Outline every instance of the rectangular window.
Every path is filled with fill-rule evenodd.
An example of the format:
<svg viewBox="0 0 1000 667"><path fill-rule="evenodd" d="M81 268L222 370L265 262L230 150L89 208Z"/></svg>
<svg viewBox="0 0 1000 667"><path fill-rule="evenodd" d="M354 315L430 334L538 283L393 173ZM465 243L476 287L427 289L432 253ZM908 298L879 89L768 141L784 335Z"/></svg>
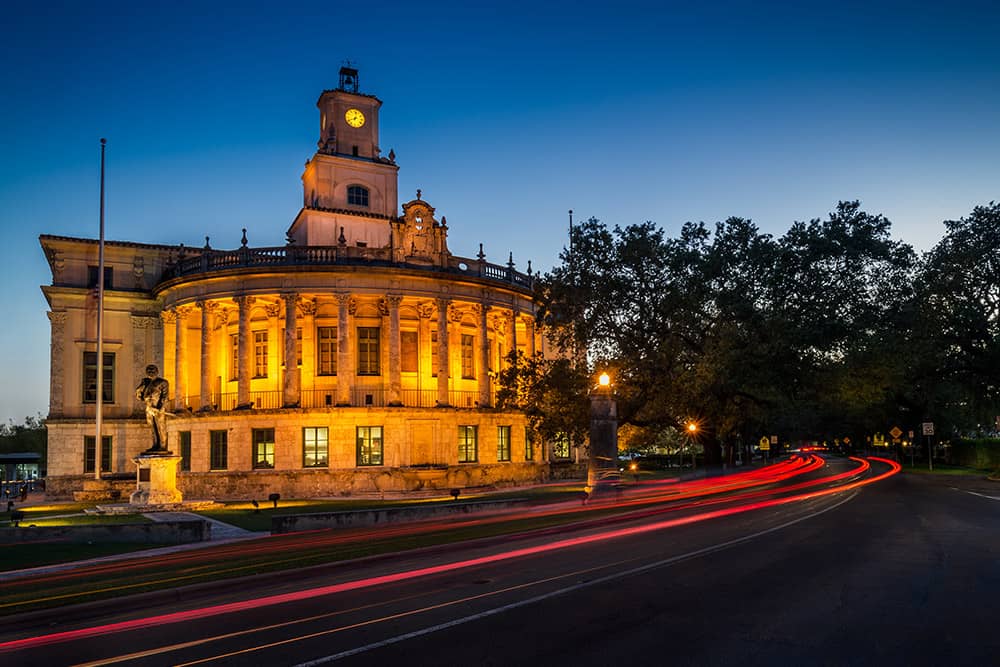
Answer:
<svg viewBox="0 0 1000 667"><path fill-rule="evenodd" d="M468 334L461 334L461 353L462 377L466 379L472 379L475 377L474 354L474 345L475 337Z"/></svg>
<svg viewBox="0 0 1000 667"><path fill-rule="evenodd" d="M531 435L527 427L525 427L525 460L530 461L534 459L534 443Z"/></svg>
<svg viewBox="0 0 1000 667"><path fill-rule="evenodd" d="M314 467L328 467L328 427L303 427L303 467L309 468Z"/></svg>
<svg viewBox="0 0 1000 667"><path fill-rule="evenodd" d="M96 403L97 397L97 352L83 352L83 403ZM103 376L103 385L102 390L104 403L114 403L114 377L115 353L104 353Z"/></svg>
<svg viewBox="0 0 1000 667"><path fill-rule="evenodd" d="M383 434L381 426L359 426L357 429L357 466L377 466L383 464Z"/></svg>
<svg viewBox="0 0 1000 667"><path fill-rule="evenodd" d="M88 266L88 288L97 288L98 286L99 267L95 265L91 266ZM113 267L105 266L104 269L104 289L109 290L113 289Z"/></svg>
<svg viewBox="0 0 1000 667"><path fill-rule="evenodd" d="M274 469L275 455L274 428L252 429L252 467L255 469Z"/></svg>
<svg viewBox="0 0 1000 667"><path fill-rule="evenodd" d="M239 338L238 334L230 334L231 354L231 359L230 380L233 381L238 380L239 364Z"/></svg>
<svg viewBox="0 0 1000 667"><path fill-rule="evenodd" d="M266 331L257 331L253 332L254 346L254 378L266 378L268 373L268 332Z"/></svg>
<svg viewBox="0 0 1000 667"><path fill-rule="evenodd" d="M471 425L460 425L458 428L458 463L473 463L478 461L478 449L477 426Z"/></svg>
<svg viewBox="0 0 1000 667"><path fill-rule="evenodd" d="M380 375L379 350L379 337L380 329L377 327L358 327L358 375Z"/></svg>
<svg viewBox="0 0 1000 667"><path fill-rule="evenodd" d="M95 436L84 436L84 473L95 473L95 457L96 453L95 442ZM112 436L102 436L101 459L101 472L111 472L112 442Z"/></svg>
<svg viewBox="0 0 1000 667"><path fill-rule="evenodd" d="M226 470L228 465L228 432L224 430L210 431L210 470Z"/></svg>
<svg viewBox="0 0 1000 667"><path fill-rule="evenodd" d="M181 460L178 468L182 471L190 471L191 467L191 431L182 431L178 433L179 438L178 438Z"/></svg>
<svg viewBox="0 0 1000 667"><path fill-rule="evenodd" d="M568 435L564 433L560 433L556 435L552 444L552 451L554 458L561 459L566 459L570 458L570 441Z"/></svg>
<svg viewBox="0 0 1000 667"><path fill-rule="evenodd" d="M502 425L498 427L497 461L511 461L511 426L506 426Z"/></svg>
<svg viewBox="0 0 1000 667"><path fill-rule="evenodd" d="M296 361L298 367L302 365L302 328L296 328ZM285 336L286 328L281 328L281 340L280 357L282 366L285 366Z"/></svg>
<svg viewBox="0 0 1000 667"><path fill-rule="evenodd" d="M336 327L317 327L317 375L337 375L337 331Z"/></svg>
<svg viewBox="0 0 1000 667"><path fill-rule="evenodd" d="M402 331L400 334L401 372L417 372L418 368L418 336L416 331Z"/></svg>

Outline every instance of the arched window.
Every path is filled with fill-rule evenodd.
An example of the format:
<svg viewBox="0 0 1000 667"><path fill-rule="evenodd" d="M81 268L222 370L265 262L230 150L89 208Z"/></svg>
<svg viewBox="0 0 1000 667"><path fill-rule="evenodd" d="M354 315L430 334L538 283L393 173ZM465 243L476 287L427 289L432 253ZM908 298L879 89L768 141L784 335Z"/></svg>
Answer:
<svg viewBox="0 0 1000 667"><path fill-rule="evenodd" d="M349 205L354 205L369 208L369 190L363 186L355 185L347 187L347 200Z"/></svg>

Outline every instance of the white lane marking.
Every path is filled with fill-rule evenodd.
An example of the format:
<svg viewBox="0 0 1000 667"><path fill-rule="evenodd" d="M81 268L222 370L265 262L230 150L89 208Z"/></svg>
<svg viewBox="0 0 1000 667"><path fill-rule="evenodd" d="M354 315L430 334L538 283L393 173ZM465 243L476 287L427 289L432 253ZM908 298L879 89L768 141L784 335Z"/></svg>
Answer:
<svg viewBox="0 0 1000 667"><path fill-rule="evenodd" d="M786 528L808 519L814 518L839 507L853 499L859 493L856 489L850 495L834 505L821 510L755 533L621 572L616 573L523 600L487 610L476 614L407 633L338 653L299 663L294 667L312 667L328 663L421 636L467 623L582 589L658 568L675 564L682 561L720 551L731 547Z"/></svg>
<svg viewBox="0 0 1000 667"><path fill-rule="evenodd" d="M995 500L1000 500L1000 497L987 495L954 487L950 487L954 490L961 491L968 494L984 498Z"/></svg>

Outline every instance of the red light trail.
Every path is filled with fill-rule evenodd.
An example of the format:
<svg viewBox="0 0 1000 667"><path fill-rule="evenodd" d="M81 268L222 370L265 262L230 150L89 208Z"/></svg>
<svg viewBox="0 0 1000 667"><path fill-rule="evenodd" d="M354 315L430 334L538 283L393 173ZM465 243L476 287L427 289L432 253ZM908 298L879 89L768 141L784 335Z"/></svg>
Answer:
<svg viewBox="0 0 1000 667"><path fill-rule="evenodd" d="M410 580L441 573L619 538L646 533L839 493L878 482L899 472L902 466L888 459L870 457L874 461L889 466L889 471L871 477L799 494L778 497L638 526L610 529L589 535L574 537L465 560L255 599L212 606L27 638L0 643L0 651L7 652L75 640L182 622L324 596L396 582ZM780 489L776 492L846 479L868 471L870 465L865 459L851 458L860 465L850 471ZM823 466L820 458L811 456L804 462L789 463L793 471L797 466L815 469L817 461ZM777 477L784 479L794 474L787 467L779 469ZM746 477L757 477L761 471L754 471ZM745 495L724 500L747 499ZM768 493L759 491L753 494Z"/></svg>

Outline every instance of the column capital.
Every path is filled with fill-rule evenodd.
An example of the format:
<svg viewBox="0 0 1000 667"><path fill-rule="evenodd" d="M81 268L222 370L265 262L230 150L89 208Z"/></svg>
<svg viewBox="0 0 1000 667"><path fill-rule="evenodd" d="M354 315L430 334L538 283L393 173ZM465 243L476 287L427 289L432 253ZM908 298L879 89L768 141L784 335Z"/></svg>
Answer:
<svg viewBox="0 0 1000 667"><path fill-rule="evenodd" d="M268 318L275 318L279 317L281 310L279 304L275 303L265 303L264 308L265 312Z"/></svg>
<svg viewBox="0 0 1000 667"><path fill-rule="evenodd" d="M194 301L196 306L204 311L208 312L212 312L219 308L218 302L211 300L203 298L199 298Z"/></svg>
<svg viewBox="0 0 1000 667"><path fill-rule="evenodd" d="M304 316L315 316L317 309L317 304L315 299L302 299L300 298L298 302L298 306Z"/></svg>
<svg viewBox="0 0 1000 667"><path fill-rule="evenodd" d="M47 314L48 318L53 326L58 326L65 325L68 319L68 313L65 311L48 311Z"/></svg>
<svg viewBox="0 0 1000 667"><path fill-rule="evenodd" d="M176 322L177 316L177 312L172 308L161 310L160 315L161 321L165 324L172 324Z"/></svg>
<svg viewBox="0 0 1000 667"><path fill-rule="evenodd" d="M220 307L217 310L214 325L214 329L220 329L228 324L231 311L230 309Z"/></svg>
<svg viewBox="0 0 1000 667"><path fill-rule="evenodd" d="M454 304L449 304L447 312L447 318L449 322L456 323L460 323L462 319L463 315L463 310L458 305Z"/></svg>
<svg viewBox="0 0 1000 667"><path fill-rule="evenodd" d="M391 294L385 297L386 302L390 308L398 309L403 301L403 295Z"/></svg>
<svg viewBox="0 0 1000 667"><path fill-rule="evenodd" d="M192 313L193 309L191 306L178 306L174 308L176 321L182 321L186 320L188 316Z"/></svg>
<svg viewBox="0 0 1000 667"><path fill-rule="evenodd" d="M435 305L429 302L423 302L416 306L417 313L419 318L424 319L430 319L433 315L435 311Z"/></svg>
<svg viewBox="0 0 1000 667"><path fill-rule="evenodd" d="M251 305L256 301L255 297L248 295L239 295L232 297L232 300L242 309Z"/></svg>

